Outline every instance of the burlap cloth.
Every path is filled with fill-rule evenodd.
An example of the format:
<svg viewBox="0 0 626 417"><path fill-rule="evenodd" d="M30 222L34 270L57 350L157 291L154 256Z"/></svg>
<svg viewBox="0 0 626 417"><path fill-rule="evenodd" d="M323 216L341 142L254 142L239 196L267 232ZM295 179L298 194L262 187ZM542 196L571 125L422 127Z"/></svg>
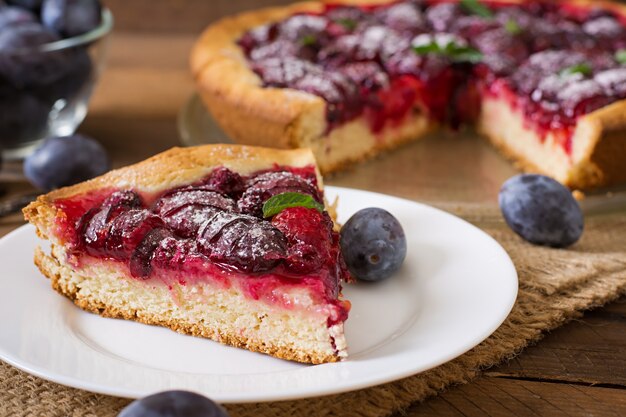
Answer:
<svg viewBox="0 0 626 417"><path fill-rule="evenodd" d="M516 264L520 282L518 299L510 315L499 329L485 341L459 358L426 372L394 382L371 388L332 396L294 401L257 404L227 405L232 416L268 417L305 416L359 416L376 417L387 416L437 393L454 384L466 383L479 375L481 371L519 353L525 346L540 339L544 333L581 314L583 310L602 305L626 292L626 214L609 214L587 218L584 235L580 242L566 250L537 247L525 243L503 226L501 218L492 212L482 217L474 213L459 213L475 222L502 244ZM95 394L66 387L31 376L0 361L0 416L115 416L130 400ZM446 208L456 212L453 207Z"/></svg>

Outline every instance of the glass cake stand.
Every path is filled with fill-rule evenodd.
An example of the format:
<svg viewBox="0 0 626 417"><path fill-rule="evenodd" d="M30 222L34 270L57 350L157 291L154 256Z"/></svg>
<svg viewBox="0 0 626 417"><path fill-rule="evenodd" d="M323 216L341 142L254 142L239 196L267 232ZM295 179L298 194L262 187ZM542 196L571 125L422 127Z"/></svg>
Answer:
<svg viewBox="0 0 626 417"><path fill-rule="evenodd" d="M354 165L348 169L325 177L325 184L374 191L419 201L453 212L471 220L500 220L497 198L500 187L505 180L519 172L514 165L500 154L483 138L469 128L458 132L440 131L413 143L405 145L369 161ZM179 113L178 126L182 144L189 146L211 143L233 143L207 112L199 96L193 94ZM581 205L586 215L626 213L626 187L621 186L586 193Z"/></svg>

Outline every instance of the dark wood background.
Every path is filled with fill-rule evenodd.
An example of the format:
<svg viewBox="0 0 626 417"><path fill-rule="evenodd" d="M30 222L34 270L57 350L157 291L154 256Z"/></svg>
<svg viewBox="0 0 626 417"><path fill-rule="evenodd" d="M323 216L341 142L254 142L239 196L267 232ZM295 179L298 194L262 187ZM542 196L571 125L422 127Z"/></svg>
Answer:
<svg viewBox="0 0 626 417"><path fill-rule="evenodd" d="M107 0L116 20L116 27L110 44L107 68L95 92L88 116L80 130L102 141L111 152L116 166L126 165L178 144L176 121L178 111L193 92L193 84L187 68L188 55L194 40L208 23L224 15L245 9L288 2L267 0ZM453 388L438 397L412 407L408 412L408 416L626 416L626 296L615 303L588 313L583 317L547 335L545 339L506 364L486 371L485 375L472 384ZM0 219L0 237L23 223L19 215ZM30 188L18 179L10 184L10 194L23 193Z"/></svg>

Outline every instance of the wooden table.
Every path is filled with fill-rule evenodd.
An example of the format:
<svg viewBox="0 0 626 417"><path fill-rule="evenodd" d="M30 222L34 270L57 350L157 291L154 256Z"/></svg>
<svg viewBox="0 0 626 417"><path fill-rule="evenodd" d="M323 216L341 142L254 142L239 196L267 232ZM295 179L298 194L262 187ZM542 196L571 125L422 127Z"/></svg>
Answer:
<svg viewBox="0 0 626 417"><path fill-rule="evenodd" d="M108 65L93 98L89 115L80 130L100 140L112 154L115 166L126 165L179 144L176 122L178 111L193 92L192 81L187 69L187 57L194 39L205 24L216 17L250 5L277 2L263 1L145 0L108 0L117 20L117 28L111 39ZM626 416L626 296L616 302L591 312L553 332L535 346L529 348L508 363L486 371L484 375L473 383L451 389L439 396L411 408L408 416L574 416ZM407 178L380 179L376 176L363 176L356 170L331 179L330 184L353 186L438 203L446 194L425 195ZM0 236L23 224L20 214L0 219ZM9 195L27 192L31 188L21 180L8 184Z"/></svg>

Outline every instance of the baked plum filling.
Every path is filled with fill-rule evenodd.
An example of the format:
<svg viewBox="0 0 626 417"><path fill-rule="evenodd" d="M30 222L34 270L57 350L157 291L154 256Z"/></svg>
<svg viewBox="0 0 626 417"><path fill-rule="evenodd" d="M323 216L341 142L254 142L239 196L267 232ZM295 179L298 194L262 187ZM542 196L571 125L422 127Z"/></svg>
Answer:
<svg viewBox="0 0 626 417"><path fill-rule="evenodd" d="M340 307L335 314L337 321L348 313L344 305L336 299L340 289L338 281L350 278L338 248L338 235L328 214L311 208L298 207L288 208L270 218L263 218L262 206L269 197L286 192L308 194L316 201L323 202L322 192L317 188L315 172L312 167L293 169L281 167L243 177L222 167L216 169L201 182L166 191L155 196L145 195L129 190L108 190L57 201L56 205L66 214L59 221L59 231L71 244L73 255L79 258L85 253L96 259L115 260L127 265L130 274L137 279L150 279L158 271L167 271L183 285L187 279L209 275L249 282L244 290L252 297L272 300L275 285L307 286L318 292L319 297Z"/></svg>
<svg viewBox="0 0 626 417"><path fill-rule="evenodd" d="M544 1L531 1L515 4L494 1L462 3L432 0L428 1L401 1L385 5L359 6L327 5L322 13L295 14L282 21L254 28L242 35L239 42L251 66L267 87L293 88L320 96L327 102L326 118L329 130L364 114L374 134L398 124L414 111L422 112L433 120L455 127L476 120L483 94L507 98L511 106L525 115L525 123L544 139L549 131L561 138L564 148L569 151L571 136L578 117L626 97L626 39L625 18L613 11L592 6L573 5Z"/></svg>

